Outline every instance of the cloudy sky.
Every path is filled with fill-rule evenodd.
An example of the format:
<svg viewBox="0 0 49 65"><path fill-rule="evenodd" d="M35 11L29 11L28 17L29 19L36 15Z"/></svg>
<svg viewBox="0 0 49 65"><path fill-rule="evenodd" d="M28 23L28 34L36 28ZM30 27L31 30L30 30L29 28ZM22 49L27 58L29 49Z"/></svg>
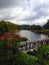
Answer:
<svg viewBox="0 0 49 65"><path fill-rule="evenodd" d="M48 21L46 20L49 19L49 0L0 0L0 20L7 20L17 24L31 24L29 25L36 24L43 25L44 24Z"/></svg>

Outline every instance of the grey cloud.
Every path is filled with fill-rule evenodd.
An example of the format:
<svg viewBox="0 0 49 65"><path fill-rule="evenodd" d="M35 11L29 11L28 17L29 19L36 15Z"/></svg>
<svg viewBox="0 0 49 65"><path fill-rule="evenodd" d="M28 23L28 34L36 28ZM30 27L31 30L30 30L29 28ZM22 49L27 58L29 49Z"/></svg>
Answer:
<svg viewBox="0 0 49 65"><path fill-rule="evenodd" d="M0 19L1 20L10 20L15 18L13 17L12 17L9 15L3 15Z"/></svg>
<svg viewBox="0 0 49 65"><path fill-rule="evenodd" d="M43 11L42 12L42 8L46 10L45 11L47 11L48 8L49 10L49 4L43 4L39 6L34 9L34 11L36 11L39 16L44 16L49 15L47 13Z"/></svg>
<svg viewBox="0 0 49 65"><path fill-rule="evenodd" d="M47 11L48 8L49 10L49 4L42 4L34 8L34 11L37 13L34 17L33 15L25 17L24 19L19 19L19 21L28 21L26 22L31 21L35 21L33 20L38 19L42 17L42 16L45 17L49 15L49 13L45 12L46 11ZM42 12L42 8L45 10L44 12L43 10Z"/></svg>
<svg viewBox="0 0 49 65"><path fill-rule="evenodd" d="M0 0L0 9L5 8L7 8L8 6L8 8L16 6L18 4L18 0Z"/></svg>
<svg viewBox="0 0 49 65"><path fill-rule="evenodd" d="M0 9L7 8L12 8L18 6L20 6L26 8L26 4L27 6L26 1L28 0L0 0Z"/></svg>
<svg viewBox="0 0 49 65"><path fill-rule="evenodd" d="M5 9L4 11L4 9L0 11L0 15L3 17L0 17L0 20L3 20L1 19L6 20L10 20L15 18L12 16L11 15L11 10L9 9L10 10L6 9L8 10Z"/></svg>
<svg viewBox="0 0 49 65"><path fill-rule="evenodd" d="M34 17L33 14L30 16L26 16L23 18L22 16L22 19L19 19L17 15L13 17L12 15L11 17L11 14L12 8L17 7L19 6L24 8L25 11L27 7L27 6L26 2L24 2L28 0L0 0L0 11L1 11L3 12L0 12L0 16L1 14L2 16L0 19L9 20L15 19L15 18L19 21L34 22L34 20L41 18L43 16L44 17L48 15L49 15L49 14L43 11L42 12L42 8L44 8L46 12L48 8L49 10L49 3L46 3L40 4L36 6L36 3L35 6L34 10L31 6L31 10L36 12L37 13ZM7 10L10 9L11 8L11 10ZM2 10L6 9L5 10L5 11ZM25 9L25 7L26 7L26 8ZM29 9L29 8L28 7L28 9Z"/></svg>

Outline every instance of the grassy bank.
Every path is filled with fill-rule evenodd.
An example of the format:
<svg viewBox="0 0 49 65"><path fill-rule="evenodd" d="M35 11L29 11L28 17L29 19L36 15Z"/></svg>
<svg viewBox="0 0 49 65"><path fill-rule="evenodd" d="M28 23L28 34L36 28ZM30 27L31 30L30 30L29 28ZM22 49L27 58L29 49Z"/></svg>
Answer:
<svg viewBox="0 0 49 65"><path fill-rule="evenodd" d="M32 30L32 32L39 33L40 34L44 34L49 35L49 30L43 29L45 30Z"/></svg>

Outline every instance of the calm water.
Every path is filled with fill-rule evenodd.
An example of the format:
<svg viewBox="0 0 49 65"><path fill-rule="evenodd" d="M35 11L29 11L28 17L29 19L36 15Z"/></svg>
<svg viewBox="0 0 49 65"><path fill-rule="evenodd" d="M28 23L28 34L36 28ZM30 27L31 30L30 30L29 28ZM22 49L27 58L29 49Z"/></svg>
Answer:
<svg viewBox="0 0 49 65"><path fill-rule="evenodd" d="M42 39L47 38L47 35L42 34L38 34L27 30L23 30L19 31L20 36L25 37L29 40L31 41L32 40L37 40L40 39L38 40Z"/></svg>

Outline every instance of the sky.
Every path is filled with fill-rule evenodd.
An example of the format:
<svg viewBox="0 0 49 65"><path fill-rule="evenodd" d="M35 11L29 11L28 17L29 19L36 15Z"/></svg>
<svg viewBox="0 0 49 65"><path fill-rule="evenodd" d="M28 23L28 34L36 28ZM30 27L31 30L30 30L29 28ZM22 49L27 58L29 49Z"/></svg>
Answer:
<svg viewBox="0 0 49 65"><path fill-rule="evenodd" d="M0 0L0 20L6 20L16 24L22 25L20 24L26 24L33 25L31 24L44 25L47 21L48 18L49 20L49 0Z"/></svg>

